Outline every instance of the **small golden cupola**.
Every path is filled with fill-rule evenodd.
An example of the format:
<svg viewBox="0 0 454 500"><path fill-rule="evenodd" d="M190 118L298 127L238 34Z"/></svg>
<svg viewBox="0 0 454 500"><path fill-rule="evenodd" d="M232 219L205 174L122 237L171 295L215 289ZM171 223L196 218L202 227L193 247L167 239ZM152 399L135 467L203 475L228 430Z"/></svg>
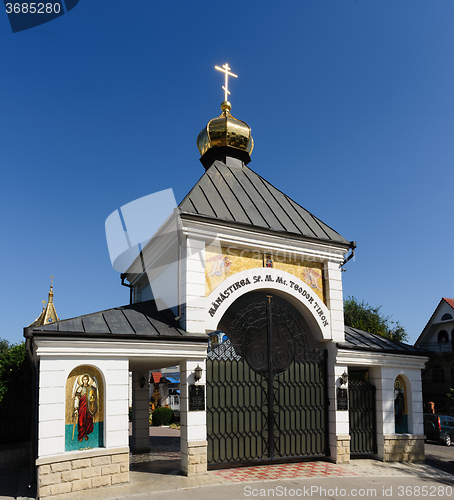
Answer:
<svg viewBox="0 0 454 500"><path fill-rule="evenodd" d="M28 326L41 326L54 323L59 321L55 308L53 301L54 292L53 291L53 285L51 284L49 293L48 294L48 301L42 301L43 305L43 309L41 313L35 321Z"/></svg>
<svg viewBox="0 0 454 500"><path fill-rule="evenodd" d="M228 89L228 77L231 76L237 78L237 75L231 73L227 63L221 67L215 66L216 69L225 73L225 86L223 86L225 100L221 105L221 115L209 121L207 125L200 133L197 139L197 144L201 157L202 164L207 168L212 164L213 160L218 159L222 160L226 156L232 156L242 160L246 164L250 162L250 155L253 149L253 140L251 134L251 128L243 121L234 118L231 114L231 103L227 100L230 93Z"/></svg>

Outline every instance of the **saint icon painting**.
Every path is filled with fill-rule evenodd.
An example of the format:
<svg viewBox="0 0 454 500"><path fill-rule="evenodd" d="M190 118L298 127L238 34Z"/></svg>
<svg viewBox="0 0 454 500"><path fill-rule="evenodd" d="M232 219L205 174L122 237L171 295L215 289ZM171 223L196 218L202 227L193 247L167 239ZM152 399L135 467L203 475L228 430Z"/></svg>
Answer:
<svg viewBox="0 0 454 500"><path fill-rule="evenodd" d="M103 446L103 388L102 377L98 370L90 366L79 366L71 372L68 378L66 386L66 408L65 451L94 448Z"/></svg>
<svg viewBox="0 0 454 500"><path fill-rule="evenodd" d="M91 378L88 374L83 374L76 378L77 384L73 398L74 402L74 414L73 418L74 422L73 427L73 440L76 424L77 421L78 432L77 437L78 441L89 440L88 435L92 433L94 428L93 424L93 420L97 412L98 406L98 390L96 381Z"/></svg>

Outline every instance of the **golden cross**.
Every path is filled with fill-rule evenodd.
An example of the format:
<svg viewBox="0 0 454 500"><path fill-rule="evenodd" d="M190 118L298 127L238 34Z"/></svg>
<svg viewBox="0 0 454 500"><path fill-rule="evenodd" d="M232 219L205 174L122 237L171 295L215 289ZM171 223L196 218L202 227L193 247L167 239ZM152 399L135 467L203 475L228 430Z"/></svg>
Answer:
<svg viewBox="0 0 454 500"><path fill-rule="evenodd" d="M271 302L271 298L274 296L270 295L267 295L267 297L270 304Z"/></svg>
<svg viewBox="0 0 454 500"><path fill-rule="evenodd" d="M51 284L53 284L53 280L56 278L52 275L50 276L51 282Z"/></svg>
<svg viewBox="0 0 454 500"><path fill-rule="evenodd" d="M230 95L230 93L228 89L228 76L231 76L237 78L239 77L228 70L232 69L229 67L227 63L222 66L222 68L218 66L215 66L215 69L225 73L225 86L222 87L225 93L225 101L228 101L228 95Z"/></svg>
<svg viewBox="0 0 454 500"><path fill-rule="evenodd" d="M44 309L46 302L45 300L42 300L43 308Z"/></svg>

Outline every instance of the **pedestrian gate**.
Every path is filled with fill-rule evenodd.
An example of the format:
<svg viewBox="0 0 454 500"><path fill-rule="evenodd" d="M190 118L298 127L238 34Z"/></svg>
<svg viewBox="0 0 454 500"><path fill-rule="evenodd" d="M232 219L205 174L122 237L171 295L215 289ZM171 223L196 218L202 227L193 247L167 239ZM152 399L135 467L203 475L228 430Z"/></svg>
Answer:
<svg viewBox="0 0 454 500"><path fill-rule="evenodd" d="M231 324L225 341L211 348L207 362L207 406L208 464L216 464L261 461L269 462L286 458L326 456L328 448L326 361L328 352L308 348L305 330L299 318L286 307L272 301L270 296L267 301L251 304L237 314Z"/></svg>
<svg viewBox="0 0 454 500"><path fill-rule="evenodd" d="M350 451L351 455L368 455L377 453L376 428L376 422L375 387L369 382L365 380L349 380L348 386L349 396L349 420L351 441L350 442Z"/></svg>

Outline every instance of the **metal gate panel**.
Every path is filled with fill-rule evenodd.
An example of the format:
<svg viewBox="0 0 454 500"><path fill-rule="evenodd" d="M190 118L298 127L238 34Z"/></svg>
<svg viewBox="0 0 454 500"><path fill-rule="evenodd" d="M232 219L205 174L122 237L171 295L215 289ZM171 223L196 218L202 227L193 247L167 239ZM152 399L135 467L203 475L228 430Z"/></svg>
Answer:
<svg viewBox="0 0 454 500"><path fill-rule="evenodd" d="M264 377L252 370L244 359L234 359L235 353L231 346L229 340L216 349L216 355L207 360L207 399L208 463L228 463L234 461L247 461L264 459L268 458L267 452L268 448L267 444L268 438L266 381Z"/></svg>
<svg viewBox="0 0 454 500"><path fill-rule="evenodd" d="M273 381L274 397L275 442L275 457L282 457L323 456L327 455L327 442L326 371L326 364L321 354L317 361L301 363L293 363L287 371L280 375Z"/></svg>
<svg viewBox="0 0 454 500"><path fill-rule="evenodd" d="M349 380L348 386L349 396L349 420L351 441L350 444L350 451L351 455L368 455L377 453L376 426L376 410L375 387L369 382L365 380Z"/></svg>
<svg viewBox="0 0 454 500"><path fill-rule="evenodd" d="M326 352L308 348L304 330L296 317L284 306L269 302L250 304L238 313L230 328L227 341L212 348L207 358L207 412L208 464L219 464L235 462L268 461L285 458L309 456L323 456L327 454L327 399Z"/></svg>

